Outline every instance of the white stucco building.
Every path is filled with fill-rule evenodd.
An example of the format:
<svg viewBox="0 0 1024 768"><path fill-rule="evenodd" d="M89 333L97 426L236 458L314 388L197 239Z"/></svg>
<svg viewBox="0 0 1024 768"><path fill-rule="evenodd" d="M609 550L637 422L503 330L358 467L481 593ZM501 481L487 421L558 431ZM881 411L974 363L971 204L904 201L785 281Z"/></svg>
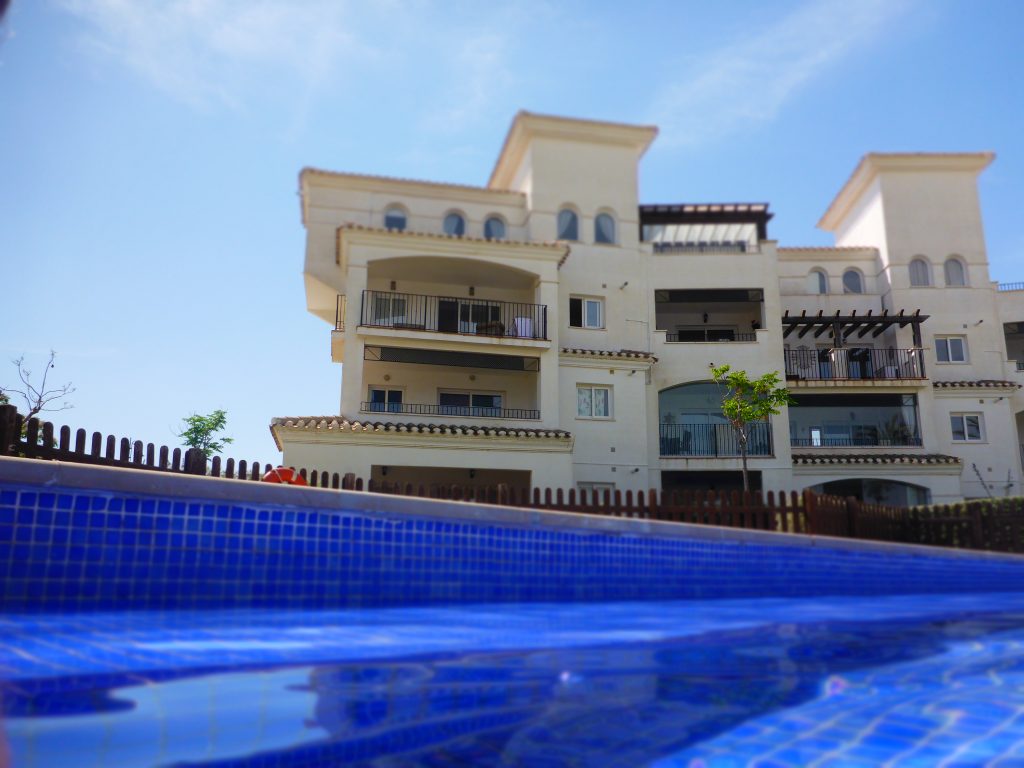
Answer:
<svg viewBox="0 0 1024 768"><path fill-rule="evenodd" d="M1024 423L1024 285L1000 286L990 280L976 182L992 154L866 154L818 223L835 236L835 248L780 247L769 237L767 204L640 204L637 167L657 129L523 113L517 114L485 188L304 169L300 176L308 310L329 322L331 359L344 365L338 415L273 418L271 430L287 465L407 482L631 489L740 486L738 446L720 413L708 366L726 363L751 373L783 372L797 404L754 431L749 465L757 488L784 490L812 487L900 504L1022 493L1020 433Z"/></svg>

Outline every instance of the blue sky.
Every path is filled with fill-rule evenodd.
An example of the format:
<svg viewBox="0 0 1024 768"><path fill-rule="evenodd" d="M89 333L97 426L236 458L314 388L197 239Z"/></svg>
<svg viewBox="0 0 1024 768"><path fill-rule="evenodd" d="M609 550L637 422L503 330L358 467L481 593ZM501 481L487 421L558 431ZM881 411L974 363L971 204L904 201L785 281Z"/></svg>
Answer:
<svg viewBox="0 0 1024 768"><path fill-rule="evenodd" d="M640 167L643 202L768 201L776 214L768 233L785 245L831 244L815 224L862 154L869 151L996 151L997 159L979 182L993 279L1024 281L1024 242L1019 199L1024 178L1023 3L1012 0L807 0L766 2L350 2L306 0L15 0L0 34L0 384L12 385L15 371L5 360L24 355L37 370L50 348L58 350L56 380L74 382L73 410L56 415L58 422L171 445L182 416L222 408L229 413L230 455L260 461L279 459L268 430L271 416L337 413L341 368L330 362L328 326L305 312L301 272L304 241L297 196L297 173L304 166L484 185L509 123L517 109L661 126L661 134Z"/></svg>

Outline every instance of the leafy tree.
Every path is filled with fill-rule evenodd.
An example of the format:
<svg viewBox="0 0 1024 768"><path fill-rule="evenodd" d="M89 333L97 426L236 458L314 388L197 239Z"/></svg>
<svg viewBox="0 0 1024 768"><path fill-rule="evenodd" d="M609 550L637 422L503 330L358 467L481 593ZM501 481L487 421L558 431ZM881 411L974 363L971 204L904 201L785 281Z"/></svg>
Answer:
<svg viewBox="0 0 1024 768"><path fill-rule="evenodd" d="M11 395L19 395L25 403L24 423L44 412L67 410L73 407L65 398L76 390L70 382L48 389L48 377L51 370L55 368L55 351L51 350L40 381L36 384L32 383L33 372L25 367L24 356L11 362L16 368L21 388L0 386L0 405L9 404Z"/></svg>
<svg viewBox="0 0 1024 768"><path fill-rule="evenodd" d="M781 408L794 402L785 386L780 386L781 378L777 370L752 380L744 370L733 371L728 364L710 368L712 377L722 392L722 413L737 433L741 454L744 491L749 491L749 484L747 460L748 456L749 424L763 422L771 415L780 414Z"/></svg>
<svg viewBox="0 0 1024 768"><path fill-rule="evenodd" d="M226 425L226 411L217 409L207 415L202 415L194 413L183 419L183 430L176 435L182 439L185 447L200 449L208 459L213 455L222 452L225 446L233 442L233 438L227 437L217 437L217 433L225 429Z"/></svg>

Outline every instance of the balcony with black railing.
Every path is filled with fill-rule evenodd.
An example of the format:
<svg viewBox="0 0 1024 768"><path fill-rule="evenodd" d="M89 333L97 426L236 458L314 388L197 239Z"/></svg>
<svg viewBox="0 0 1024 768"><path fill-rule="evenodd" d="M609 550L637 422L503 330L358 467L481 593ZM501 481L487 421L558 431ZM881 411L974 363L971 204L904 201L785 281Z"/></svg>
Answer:
<svg viewBox="0 0 1024 768"><path fill-rule="evenodd" d="M809 381L842 381L861 380L874 381L918 379L926 379L921 349L880 349L851 347L813 350L785 350L785 375L790 379Z"/></svg>
<svg viewBox="0 0 1024 768"><path fill-rule="evenodd" d="M528 409L474 406L470 405L452 405L382 402L361 402L361 411L368 413L376 413L457 417L492 418L515 420L540 420L540 411L535 409Z"/></svg>
<svg viewBox="0 0 1024 768"><path fill-rule="evenodd" d="M791 437L790 443L791 447L804 448L870 448L879 447L883 448L900 447L921 447L923 443L921 437L912 435L886 437L868 434L843 436L816 435L809 438L803 437Z"/></svg>
<svg viewBox="0 0 1024 768"><path fill-rule="evenodd" d="M500 301L477 298L438 296L364 290L362 294L360 321L361 326L409 331L418 331L504 338L547 340L547 305Z"/></svg>
<svg viewBox="0 0 1024 768"><path fill-rule="evenodd" d="M737 432L730 424L662 423L659 427L659 452L662 457L703 457L707 458L726 457L741 457L740 440ZM771 424L767 422L748 424L747 455L751 457L765 457L773 455L773 448Z"/></svg>
<svg viewBox="0 0 1024 768"><path fill-rule="evenodd" d="M757 336L755 332L745 333L738 332L732 329L720 329L700 328L698 329L672 331L666 332L666 342L670 343L725 342L757 342Z"/></svg>

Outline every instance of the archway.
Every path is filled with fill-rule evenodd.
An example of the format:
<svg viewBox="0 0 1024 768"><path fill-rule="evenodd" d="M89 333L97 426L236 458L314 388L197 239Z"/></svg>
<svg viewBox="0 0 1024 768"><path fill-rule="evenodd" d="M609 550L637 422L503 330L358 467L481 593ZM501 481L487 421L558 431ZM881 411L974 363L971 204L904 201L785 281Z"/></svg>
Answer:
<svg viewBox="0 0 1024 768"><path fill-rule="evenodd" d="M866 503L905 507L931 503L931 491L923 486L896 480L875 478L843 478L811 486L810 490L820 493L845 497L852 496Z"/></svg>

